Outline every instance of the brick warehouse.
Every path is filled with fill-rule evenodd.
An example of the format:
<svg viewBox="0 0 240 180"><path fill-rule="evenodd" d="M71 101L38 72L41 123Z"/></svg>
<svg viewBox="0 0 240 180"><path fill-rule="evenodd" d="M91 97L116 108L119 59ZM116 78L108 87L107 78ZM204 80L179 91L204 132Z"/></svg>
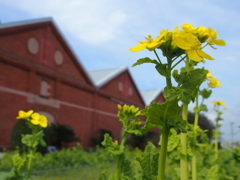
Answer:
<svg viewBox="0 0 240 180"><path fill-rule="evenodd" d="M50 122L56 122L62 124L67 124L73 127L76 134L81 140L82 145L87 148L91 146L89 139L94 137L98 129L102 128L113 131L115 139L119 140L121 135L122 127L116 116L117 110L117 104L131 104L143 108L150 97L160 102L164 101L161 91L155 91L155 97L149 96L149 92L140 92L135 84L133 79L127 68L119 68L111 70L88 72L84 69L59 30L51 18L41 18L43 19L32 20L13 23L0 24L0 118L1 122L0 131L0 147L9 147L11 132L13 127L17 121L16 117L19 110L33 110L47 116Z"/></svg>

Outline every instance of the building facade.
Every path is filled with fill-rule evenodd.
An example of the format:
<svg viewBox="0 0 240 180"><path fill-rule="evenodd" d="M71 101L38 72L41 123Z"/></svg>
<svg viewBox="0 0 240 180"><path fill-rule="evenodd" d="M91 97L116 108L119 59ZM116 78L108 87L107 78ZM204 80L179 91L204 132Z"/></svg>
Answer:
<svg viewBox="0 0 240 180"><path fill-rule="evenodd" d="M19 110L33 110L47 116L49 120L49 123L54 122L61 124L67 124L73 127L76 135L81 139L82 145L86 148L91 147L90 139L95 136L98 129L104 129L112 131L116 140L120 140L122 127L117 117L117 104L132 104L141 108L145 107L145 101L134 82L133 78L127 68L118 68L110 70L87 72L83 67L66 41L54 22L51 18L44 18L40 19L13 23L0 24L0 118L1 122L0 131L0 148L10 146L10 138L13 127L17 121L16 119Z"/></svg>

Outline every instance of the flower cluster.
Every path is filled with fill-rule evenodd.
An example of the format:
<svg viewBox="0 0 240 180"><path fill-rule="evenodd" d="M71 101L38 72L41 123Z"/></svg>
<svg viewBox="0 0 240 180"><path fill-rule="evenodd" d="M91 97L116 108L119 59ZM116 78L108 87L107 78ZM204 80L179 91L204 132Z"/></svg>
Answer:
<svg viewBox="0 0 240 180"><path fill-rule="evenodd" d="M46 128L48 124L48 121L46 117L47 116L41 115L40 114L33 111L34 110L27 111L29 112L25 112L21 110L20 109L19 114L16 118L17 119L24 119L30 122L34 125L37 125L43 128Z"/></svg>
<svg viewBox="0 0 240 180"><path fill-rule="evenodd" d="M221 85L217 79L215 77L211 76L211 72L209 71L208 70L207 78L209 81L208 86L211 88L220 87Z"/></svg>
<svg viewBox="0 0 240 180"><path fill-rule="evenodd" d="M214 58L209 55L202 50L206 45L208 45L215 49L214 45L223 46L227 44L221 39L217 39L217 31L211 28L207 28L202 26L195 28L190 24L183 24L181 30L178 30L178 26L174 28L173 32L168 31L167 29L160 31L160 35L154 40L150 34L146 39L148 41L139 41L140 44L131 48L130 47L130 51L135 52L147 49L150 51L152 51L158 48L162 50L164 56L172 57L179 56L185 54L190 59L196 62L205 62L204 58L205 59L214 60Z"/></svg>

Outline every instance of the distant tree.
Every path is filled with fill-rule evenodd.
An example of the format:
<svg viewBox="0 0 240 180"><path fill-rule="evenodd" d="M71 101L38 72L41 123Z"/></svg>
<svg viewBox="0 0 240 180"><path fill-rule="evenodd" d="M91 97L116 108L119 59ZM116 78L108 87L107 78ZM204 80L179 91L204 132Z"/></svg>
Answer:
<svg viewBox="0 0 240 180"><path fill-rule="evenodd" d="M68 143L79 141L81 140L75 135L74 130L71 126L67 125L64 124L64 125L56 123L52 123L50 127L50 143L51 141L50 145L56 146L57 149L61 149L62 148L62 144L65 143L67 144Z"/></svg>
<svg viewBox="0 0 240 180"><path fill-rule="evenodd" d="M212 131L215 127L212 121L207 118L204 114L200 113L199 115L199 119L198 124L199 125L201 129L205 130L209 130L206 133L210 141L212 138ZM190 111L188 113L188 121L190 124L194 124L194 121L195 113L194 113Z"/></svg>
<svg viewBox="0 0 240 180"><path fill-rule="evenodd" d="M158 139L159 135L158 133L153 131L149 131L149 132L141 136L138 136L134 134L130 134L128 138L127 139L126 144L131 147L133 148L137 147L142 150L144 150L144 149L148 142L152 142L155 146L158 146L159 138Z"/></svg>

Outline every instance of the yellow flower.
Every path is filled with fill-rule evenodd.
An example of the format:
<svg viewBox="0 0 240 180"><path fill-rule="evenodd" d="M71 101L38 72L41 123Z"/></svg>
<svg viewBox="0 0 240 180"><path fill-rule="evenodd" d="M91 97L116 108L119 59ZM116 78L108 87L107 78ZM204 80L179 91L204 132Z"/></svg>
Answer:
<svg viewBox="0 0 240 180"><path fill-rule="evenodd" d="M147 41L139 41L140 44L135 46L131 48L130 47L130 51L135 52L140 51L145 49L149 49L147 50L151 51L159 47L160 46L162 46L160 45L166 41L161 39L165 36L165 35L167 32L167 30L163 30L160 32L160 36L159 36L154 40L151 35L148 35L148 37L145 37Z"/></svg>
<svg viewBox="0 0 240 180"><path fill-rule="evenodd" d="M32 117L31 122L31 123L35 125L39 125L44 128L47 127L48 120L47 120L46 116L38 114L39 113L33 113L31 117Z"/></svg>
<svg viewBox="0 0 240 180"><path fill-rule="evenodd" d="M191 32L194 28L194 26L190 24L185 23L185 24L182 25L182 29L186 32Z"/></svg>
<svg viewBox="0 0 240 180"><path fill-rule="evenodd" d="M29 112L25 112L21 110L20 109L18 117L15 118L18 119L27 119L28 118L32 115L33 111L34 110L27 111Z"/></svg>
<svg viewBox="0 0 240 180"><path fill-rule="evenodd" d="M209 38L209 33L206 27L200 26L194 30L197 32L193 32L198 36L199 41L203 43L204 42Z"/></svg>
<svg viewBox="0 0 240 180"><path fill-rule="evenodd" d="M225 46L226 45L225 41L221 39L217 39L217 31L215 30L211 30L213 29L209 27L208 30L209 34L209 38L207 42L210 46L214 48L212 45L217 44L215 45L221 46Z"/></svg>
<svg viewBox="0 0 240 180"><path fill-rule="evenodd" d="M224 105L224 102L222 101L213 101L214 107L216 107L218 105Z"/></svg>
<svg viewBox="0 0 240 180"><path fill-rule="evenodd" d="M118 110L122 110L122 107L119 103L118 106L117 104Z"/></svg>
<svg viewBox="0 0 240 180"><path fill-rule="evenodd" d="M226 110L229 108L226 106L223 108Z"/></svg>
<svg viewBox="0 0 240 180"><path fill-rule="evenodd" d="M209 70L206 76L206 78L210 78L211 76L211 72Z"/></svg>
<svg viewBox="0 0 240 180"><path fill-rule="evenodd" d="M178 47L184 50L186 50L186 53L189 59L190 59L197 62L205 62L204 59L205 58L210 60L214 60L214 58L213 58L209 55L203 51L202 50L201 43L196 36L190 33L182 32L184 31L179 31L178 33L174 33L173 37L174 41Z"/></svg>
<svg viewBox="0 0 240 180"><path fill-rule="evenodd" d="M218 87L222 86L221 85L218 80L214 77L210 76L209 79L210 77L210 81L208 85L208 86L212 88Z"/></svg>

